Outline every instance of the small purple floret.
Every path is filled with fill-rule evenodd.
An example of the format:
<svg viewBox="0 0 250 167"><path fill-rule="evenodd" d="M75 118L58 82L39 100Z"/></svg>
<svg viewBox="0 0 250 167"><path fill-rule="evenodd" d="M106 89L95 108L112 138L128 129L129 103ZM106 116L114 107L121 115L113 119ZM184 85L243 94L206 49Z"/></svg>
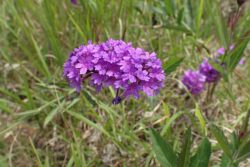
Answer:
<svg viewBox="0 0 250 167"><path fill-rule="evenodd" d="M188 70L184 72L184 76L183 77L182 82L188 89L191 93L195 95L199 94L204 90L206 79L206 77L198 71Z"/></svg>
<svg viewBox="0 0 250 167"><path fill-rule="evenodd" d="M199 72L205 76L206 76L206 82L212 83L213 82L217 82L220 78L220 73L209 64L208 59L205 59L201 64L199 68Z"/></svg>
<svg viewBox="0 0 250 167"><path fill-rule="evenodd" d="M218 56L224 55L225 53L225 48L223 47L221 48L219 48L216 52ZM235 45L233 44L231 44L229 48L230 52L231 51L234 49Z"/></svg>

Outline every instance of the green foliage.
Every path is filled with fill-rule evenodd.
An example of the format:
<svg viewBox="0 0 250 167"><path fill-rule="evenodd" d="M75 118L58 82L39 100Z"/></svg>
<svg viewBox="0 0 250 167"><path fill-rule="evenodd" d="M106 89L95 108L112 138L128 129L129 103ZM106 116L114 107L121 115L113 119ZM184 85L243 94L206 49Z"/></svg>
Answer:
<svg viewBox="0 0 250 167"><path fill-rule="evenodd" d="M191 157L192 151L191 153L192 147L191 148L192 142L191 129L189 128L186 132L185 137L184 135L183 142L181 151L179 154L174 152L169 143L166 142L155 130L151 129L150 133L152 144L153 149L156 155L156 157L162 166L171 167L171 166L184 167L208 167L211 153L211 145L208 139L204 138L201 143L197 149L196 153ZM177 154L177 159L176 157Z"/></svg>
<svg viewBox="0 0 250 167"><path fill-rule="evenodd" d="M250 40L250 37L247 37L239 43L240 44L236 46L231 52L226 55L226 64L229 72L233 72L236 67L239 63L241 59L243 56L244 51L246 48Z"/></svg>
<svg viewBox="0 0 250 167"><path fill-rule="evenodd" d="M218 142L218 143L223 150L226 155L231 159L232 159L232 152L231 152L229 143L222 130L217 127L214 125L213 124L210 128L213 134Z"/></svg>
<svg viewBox="0 0 250 167"><path fill-rule="evenodd" d="M204 138L200 144L196 152L196 153L191 159L190 167L205 167L209 165L209 161L211 153L211 144L207 138Z"/></svg>
<svg viewBox="0 0 250 167"><path fill-rule="evenodd" d="M184 59L182 56L182 58L174 57L172 58L165 63L164 66L164 70L167 75L171 73L172 72L174 72Z"/></svg>
<svg viewBox="0 0 250 167"><path fill-rule="evenodd" d="M228 18L222 15L223 10L218 0L211 1L199 0L78 0L78 5L71 4L69 0L54 1L50 0L38 0L34 1L20 0L6 0L0 2L0 135L0 167L25 165L23 166L65 166L69 167L96 166L155 166L154 155L162 166L187 167L197 167L216 166L227 167L236 166L250 157L250 140L248 123L245 119L246 112L249 108L250 73L249 64L249 4L243 5L238 22L233 31L228 26ZM109 38L122 39L151 52L155 51L161 60L167 75L165 86L156 97L148 98L142 94L139 100L131 98L123 101L121 105L113 106L111 102L115 95L113 88L102 90L99 94L85 82L83 91L79 94L70 88L62 76L63 64L72 49L91 40L96 43L104 41ZM205 100L206 93L196 96L191 96L183 89L180 83L184 70L198 67L204 57L214 57L214 52L220 47L226 47L226 54L217 61L211 61L212 66L221 73L224 79L218 82L211 102ZM242 121L246 130L242 137L237 131ZM150 130L150 136L146 135L150 127L158 127L160 135L154 130ZM241 58L246 58L246 65L238 65ZM229 52L230 44L235 44L235 49ZM211 122L221 127L210 126ZM223 156L217 156L218 152L223 152ZM231 9L228 5L225 9ZM184 132L187 127L191 128Z"/></svg>
<svg viewBox="0 0 250 167"><path fill-rule="evenodd" d="M223 131L216 126L215 125L211 125L211 128L212 132L216 139L219 145L222 149L223 151L223 155L221 159L221 163L220 166L223 167L238 166L240 162L244 161L245 160L250 156L249 151L249 134L248 134L242 138L236 135L236 132L232 132L230 138L230 143L223 133Z"/></svg>
<svg viewBox="0 0 250 167"><path fill-rule="evenodd" d="M154 129L151 129L150 134L153 145L153 149L155 153L157 158L161 164L162 166L167 167L176 167L177 158L176 155L173 150L170 144L165 141Z"/></svg>
<svg viewBox="0 0 250 167"><path fill-rule="evenodd" d="M191 150L192 139L191 136L191 128L189 128L186 133L184 137L184 140L182 145L182 149L179 155L178 156L177 163L177 167L188 167L189 165Z"/></svg>

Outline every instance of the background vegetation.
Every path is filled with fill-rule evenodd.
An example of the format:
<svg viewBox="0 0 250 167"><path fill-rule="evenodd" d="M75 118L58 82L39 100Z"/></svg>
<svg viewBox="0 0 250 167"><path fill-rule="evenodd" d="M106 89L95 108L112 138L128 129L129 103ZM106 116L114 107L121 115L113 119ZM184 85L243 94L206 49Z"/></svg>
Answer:
<svg viewBox="0 0 250 167"><path fill-rule="evenodd" d="M239 132L243 121L250 106L250 70L248 58L249 54L249 48L244 51L245 64L237 66L233 73L228 74L227 81L223 80L217 85L213 97L210 101L206 101L206 92L197 97L191 96L184 88L180 81L184 70L197 67L204 57L211 57L219 47L227 47L232 43L237 43L247 36L250 25L249 1L240 8L240 16L233 32L227 27L227 21L238 9L236 0L226 1L222 3L218 0L83 0L79 0L77 5L72 4L69 0L0 0L0 127L0 166L25 166L68 166L160 166L152 150L149 132L149 128L154 128L166 140L173 146L173 150L177 152L181 150L183 135L191 125L193 142L190 150L195 150L202 140L203 136L207 136L212 144L212 154L210 160L210 166L219 166L222 152L216 136L212 134L209 127L212 123L224 131L226 137L234 131L237 136ZM150 98L143 96L138 100L130 99L117 106L112 105L111 101L115 95L113 89L107 89L98 94L89 86L85 83L85 89L79 94L70 88L62 76L63 64L72 49L90 40L94 42L101 42L110 38L123 39L149 51L154 51L163 62L167 76L165 87L158 96ZM240 165L250 166L249 162L245 159Z"/></svg>

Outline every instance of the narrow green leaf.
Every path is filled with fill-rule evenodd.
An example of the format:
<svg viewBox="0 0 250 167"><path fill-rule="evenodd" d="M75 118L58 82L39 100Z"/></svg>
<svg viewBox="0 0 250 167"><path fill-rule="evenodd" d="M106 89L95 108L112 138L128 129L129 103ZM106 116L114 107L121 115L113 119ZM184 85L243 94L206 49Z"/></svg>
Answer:
<svg viewBox="0 0 250 167"><path fill-rule="evenodd" d="M204 0L199 0L199 6L196 16L196 32L199 33L200 32L201 22L202 17L203 13L204 4Z"/></svg>
<svg viewBox="0 0 250 167"><path fill-rule="evenodd" d="M184 16L185 18L185 22L188 26L189 27L194 31L194 27L193 26L194 22L193 11L194 11L191 0L184 0L183 4L184 2L185 12Z"/></svg>
<svg viewBox="0 0 250 167"><path fill-rule="evenodd" d="M60 107L57 107L51 111L46 117L44 123L44 127L46 127L51 121L57 113L59 108Z"/></svg>
<svg viewBox="0 0 250 167"><path fill-rule="evenodd" d="M184 15L184 8L181 8L178 12L177 19L177 23L180 25L182 23Z"/></svg>
<svg viewBox="0 0 250 167"><path fill-rule="evenodd" d="M242 58L244 51L247 46L250 39L250 37L248 37L237 46L227 55L226 54L226 59L227 65L229 72L233 72L233 71L240 61L241 57Z"/></svg>
<svg viewBox="0 0 250 167"><path fill-rule="evenodd" d="M182 111L180 111L171 116L170 120L169 118L168 121L167 120L166 124L163 128L161 132L161 135L164 135L168 130L173 122L178 118L184 114L186 113Z"/></svg>
<svg viewBox="0 0 250 167"><path fill-rule="evenodd" d="M184 59L184 57L171 57L173 58L169 58L171 59L167 61L164 66L164 70L166 74L170 74L172 72L176 70L176 69L181 63Z"/></svg>
<svg viewBox="0 0 250 167"><path fill-rule="evenodd" d="M182 150L178 158L177 163L177 167L187 167L189 166L190 156L191 153L190 152L192 142L191 137L191 128L189 128L186 133L184 137L183 145L182 146Z"/></svg>
<svg viewBox="0 0 250 167"><path fill-rule="evenodd" d="M37 163L38 166L42 167L43 165L40 158L38 151L35 146L31 138L29 136L29 141L30 143L34 153L36 157Z"/></svg>
<svg viewBox="0 0 250 167"><path fill-rule="evenodd" d="M226 46L230 45L229 42L229 35L227 27L225 21L226 20L222 18L221 14L221 10L218 4L218 8L216 5L215 12L213 8L212 10L212 5L211 3L207 3L209 8L210 8L209 11L213 12L213 16L212 18L214 19L215 27L217 28L215 28L217 35L218 36L220 41L223 45L224 47L228 47Z"/></svg>
<svg viewBox="0 0 250 167"><path fill-rule="evenodd" d="M171 24L167 24L165 23L163 27L167 29L172 30L183 32L187 34L192 34L193 33L190 28L186 25L182 24L183 25L176 26Z"/></svg>
<svg viewBox="0 0 250 167"><path fill-rule="evenodd" d="M108 131L105 130L102 126L98 125L82 115L78 113L68 110L67 113L74 117L75 118L82 121L90 126L91 126L96 129L98 130L108 137L112 138L111 137L111 136Z"/></svg>
<svg viewBox="0 0 250 167"><path fill-rule="evenodd" d="M203 135L204 134L205 136L206 132L206 123L204 118L201 112L198 104L196 102L195 115L199 121L200 125L200 127Z"/></svg>
<svg viewBox="0 0 250 167"><path fill-rule="evenodd" d="M151 129L150 132L151 139L153 147L153 148L154 153L155 151L156 157L160 163L163 167L174 167L176 166L176 162L177 158L171 146L153 129Z"/></svg>
<svg viewBox="0 0 250 167"><path fill-rule="evenodd" d="M84 40L85 41L87 41L87 38L84 33L82 29L81 28L81 27L77 22L72 16L71 14L68 14L71 21L75 27L77 31Z"/></svg>
<svg viewBox="0 0 250 167"><path fill-rule="evenodd" d="M166 12L168 15L172 15L172 17L175 13L175 0L165 0L165 4Z"/></svg>
<svg viewBox="0 0 250 167"><path fill-rule="evenodd" d="M50 78L51 77L51 73L50 73L49 69L45 60L45 58L42 54L40 48L39 49L38 45L33 36L31 36L32 41L36 51L39 59L42 65L42 67L43 67L45 72L44 72L47 76L48 77Z"/></svg>
<svg viewBox="0 0 250 167"><path fill-rule="evenodd" d="M232 159L232 153L230 149L229 143L222 130L217 127L218 126L212 125L211 128L211 130L217 141L220 146L226 155L231 159Z"/></svg>
<svg viewBox="0 0 250 167"><path fill-rule="evenodd" d="M248 135L248 138L242 138L240 146L238 150L238 157L241 158L249 154L250 154L250 138L249 137L250 135Z"/></svg>
<svg viewBox="0 0 250 167"><path fill-rule="evenodd" d="M9 108L10 102L8 100L0 98L0 109L8 113L12 113L11 112L10 106Z"/></svg>
<svg viewBox="0 0 250 167"><path fill-rule="evenodd" d="M233 151L231 152L234 152L238 149L239 145L239 140L238 136L235 131L233 132L232 133L230 137L231 141L231 148Z"/></svg>
<svg viewBox="0 0 250 167"><path fill-rule="evenodd" d="M232 167L230 166L231 162L231 160L227 157L229 156L227 156L224 154L223 153L221 160L220 167Z"/></svg>
<svg viewBox="0 0 250 167"><path fill-rule="evenodd" d="M209 163L209 161L211 153L211 144L207 138L204 138L199 146L197 151L195 155L191 158L190 167L208 167Z"/></svg>

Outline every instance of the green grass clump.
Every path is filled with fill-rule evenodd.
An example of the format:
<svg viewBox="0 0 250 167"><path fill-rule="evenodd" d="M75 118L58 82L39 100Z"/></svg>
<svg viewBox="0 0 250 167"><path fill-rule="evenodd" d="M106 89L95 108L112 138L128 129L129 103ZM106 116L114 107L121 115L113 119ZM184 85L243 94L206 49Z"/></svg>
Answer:
<svg viewBox="0 0 250 167"><path fill-rule="evenodd" d="M227 75L227 80L220 81L211 100L206 102L206 92L198 97L189 96L180 81L184 70L197 67L204 57L209 57L221 46L227 47L232 43L237 43L249 37L250 17L248 3L243 5L241 15L233 32L226 26L228 14L222 16L222 12L218 1L166 0L79 0L77 5L70 4L70 0L35 0L31 1L23 0L6 0L0 2L0 121L0 166L78 166L157 166L150 141L149 128L156 128L164 138L169 140L175 151L180 151L183 134L189 126L193 127L192 132L195 148L200 142L203 135L209 136L212 142L214 152L210 160L211 166L219 164L218 158L221 154L219 147L214 143L215 139L207 128L210 123L216 124L223 129L226 135L235 130L240 130L241 125L250 106L250 71L248 58L249 48L245 49L246 64L238 66ZM127 100L116 106L112 105L111 100L116 96L112 89L106 89L99 93L85 83L83 91L79 94L70 88L62 76L64 63L72 49L91 40L96 43L104 41L110 38L122 39L146 50L156 52L166 68L167 76L165 86L157 96L150 98L143 96L138 100L132 99ZM229 4L223 11L232 8ZM176 66L170 62L179 62Z"/></svg>

